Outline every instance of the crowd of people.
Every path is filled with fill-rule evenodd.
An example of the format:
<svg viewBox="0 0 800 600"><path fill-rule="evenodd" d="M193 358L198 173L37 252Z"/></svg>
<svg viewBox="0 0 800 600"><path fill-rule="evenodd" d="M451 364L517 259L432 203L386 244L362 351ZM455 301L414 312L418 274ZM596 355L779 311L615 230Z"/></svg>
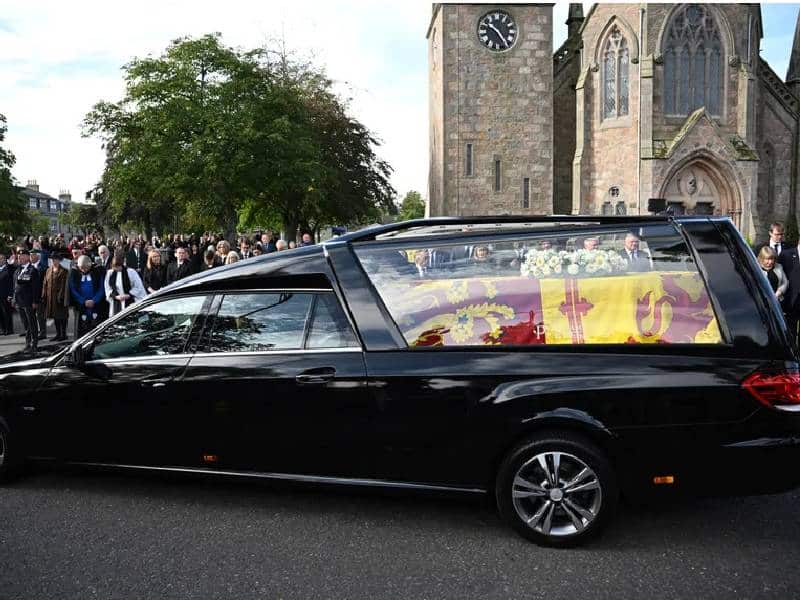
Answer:
<svg viewBox="0 0 800 600"><path fill-rule="evenodd" d="M783 224L779 222L775 222L770 225L769 232L769 238L767 242L754 248L760 266L782 308L793 341L797 342L798 328L800 321L800 242L786 242Z"/></svg>
<svg viewBox="0 0 800 600"><path fill-rule="evenodd" d="M79 337L104 320L165 286L195 273L265 254L287 250L295 247L295 241L287 242L268 232L238 237L236 249L223 236L207 232L201 235L172 234L162 241L157 235L147 240L144 235L107 239L96 233L67 240L63 234L52 236L26 237L20 241L10 239L0 240L0 335L14 335L13 313L17 310L24 330L20 335L26 338L25 351L37 352L39 341L47 339L47 322L53 320L55 331L52 341L66 340L70 309L74 315L74 336ZM298 246L306 246L314 244L311 234L304 233Z"/></svg>

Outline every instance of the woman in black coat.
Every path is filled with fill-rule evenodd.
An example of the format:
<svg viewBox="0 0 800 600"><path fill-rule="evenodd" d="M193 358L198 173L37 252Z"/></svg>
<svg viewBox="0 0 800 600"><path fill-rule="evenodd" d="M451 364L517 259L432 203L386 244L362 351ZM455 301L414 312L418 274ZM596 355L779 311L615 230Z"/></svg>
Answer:
<svg viewBox="0 0 800 600"><path fill-rule="evenodd" d="M148 255L147 264L142 274L143 284L146 290L149 294L155 292L166 285L167 281L166 276L166 270L165 266L161 264L161 255L159 251L152 249Z"/></svg>

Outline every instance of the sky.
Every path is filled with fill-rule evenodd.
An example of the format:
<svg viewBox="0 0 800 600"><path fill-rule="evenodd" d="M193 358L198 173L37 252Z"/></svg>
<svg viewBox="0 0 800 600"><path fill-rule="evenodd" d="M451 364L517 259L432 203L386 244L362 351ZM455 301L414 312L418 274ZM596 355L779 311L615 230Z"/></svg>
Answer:
<svg viewBox="0 0 800 600"><path fill-rule="evenodd" d="M81 123L86 113L100 100L118 101L124 93L121 67L133 58L160 54L174 38L220 32L226 45L250 49L283 38L288 47L315 60L337 84L337 90L351 101L351 112L383 141L377 153L394 167L392 183L401 198L409 189L427 193L428 147L428 76L426 32L431 14L430 0L335 1L331 0L262 1L240 0L143 0L123 3L112 0L69 2L49 0L0 0L0 111L9 121L5 144L18 158L12 173L21 185L35 178L41 191L55 196L62 190L70 190L74 200L81 200L100 178L105 158L99 139L81 137ZM799 4L762 4L764 32L762 55L780 76L786 73ZM554 9L554 47L558 47L566 36L567 2L557 2ZM584 3L586 13L592 3Z"/></svg>

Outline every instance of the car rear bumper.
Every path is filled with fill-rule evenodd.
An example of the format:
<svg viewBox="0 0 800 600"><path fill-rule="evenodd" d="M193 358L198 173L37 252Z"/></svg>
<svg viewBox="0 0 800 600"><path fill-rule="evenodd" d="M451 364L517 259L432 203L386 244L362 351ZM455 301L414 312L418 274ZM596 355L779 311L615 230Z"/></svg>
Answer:
<svg viewBox="0 0 800 600"><path fill-rule="evenodd" d="M645 460L640 453L634 464L621 465L620 477L623 489L630 497L658 497L681 493L718 496L751 495L778 493L800 487L800 432L787 434L751 437L732 442L728 441L712 446L706 444L667 450L663 447Z"/></svg>

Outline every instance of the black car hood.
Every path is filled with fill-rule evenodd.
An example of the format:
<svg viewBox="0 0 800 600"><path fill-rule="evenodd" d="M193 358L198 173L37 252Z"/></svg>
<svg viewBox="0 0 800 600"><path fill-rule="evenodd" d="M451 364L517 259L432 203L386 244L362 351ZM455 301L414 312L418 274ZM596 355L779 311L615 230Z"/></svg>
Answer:
<svg viewBox="0 0 800 600"><path fill-rule="evenodd" d="M33 368L39 368L46 365L54 360L54 357L73 342L65 341L54 344L50 344L39 349L35 355L30 352L21 350L7 355L0 356L0 374L16 372Z"/></svg>

